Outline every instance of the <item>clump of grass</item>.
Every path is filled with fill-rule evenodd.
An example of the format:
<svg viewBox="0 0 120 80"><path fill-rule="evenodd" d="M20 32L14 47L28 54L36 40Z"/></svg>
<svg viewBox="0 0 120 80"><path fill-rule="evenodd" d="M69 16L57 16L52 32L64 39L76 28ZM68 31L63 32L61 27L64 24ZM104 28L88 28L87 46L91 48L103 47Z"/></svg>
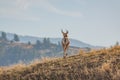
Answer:
<svg viewBox="0 0 120 80"><path fill-rule="evenodd" d="M15 65L7 67L0 67L0 80L63 80L61 79L66 80L120 80L120 46L115 46L110 48L106 48L99 50L93 50L89 52L86 53L86 52L80 50L80 53L76 55L70 56L65 59L61 58L44 58L40 61L41 60L36 60L31 63L30 65L20 64Z"/></svg>

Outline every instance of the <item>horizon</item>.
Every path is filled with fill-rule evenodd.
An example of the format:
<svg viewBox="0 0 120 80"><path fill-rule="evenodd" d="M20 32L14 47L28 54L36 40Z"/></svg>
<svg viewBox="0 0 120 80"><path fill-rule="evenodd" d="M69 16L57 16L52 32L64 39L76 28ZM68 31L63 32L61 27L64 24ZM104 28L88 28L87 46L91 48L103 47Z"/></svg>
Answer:
<svg viewBox="0 0 120 80"><path fill-rule="evenodd" d="M12 1L6 0L2 0L4 1L0 1L0 20L1 24L0 25L0 31L3 31L9 33L15 33L19 35L28 36L43 37L56 38L62 38L61 29L70 31L69 32L69 38L75 39L92 45L99 46L104 46L108 47L115 44L118 41L120 44L120 21L120 4L119 6L120 1L118 0L105 0L107 1L102 0L98 1L92 0L93 1L81 0L69 0L63 1L65 0L10 0Z"/></svg>

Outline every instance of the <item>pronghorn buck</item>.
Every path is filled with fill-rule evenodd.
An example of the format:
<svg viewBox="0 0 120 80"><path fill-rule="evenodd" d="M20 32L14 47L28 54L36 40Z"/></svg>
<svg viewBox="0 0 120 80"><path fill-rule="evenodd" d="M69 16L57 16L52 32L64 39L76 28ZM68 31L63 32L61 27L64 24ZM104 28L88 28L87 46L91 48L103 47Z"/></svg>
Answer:
<svg viewBox="0 0 120 80"><path fill-rule="evenodd" d="M63 38L61 44L62 42L62 45L64 53L63 58L66 58L67 54L67 50L69 47L70 42L68 36L68 30L65 31L67 32L63 32L63 30L61 30L62 34L63 34Z"/></svg>

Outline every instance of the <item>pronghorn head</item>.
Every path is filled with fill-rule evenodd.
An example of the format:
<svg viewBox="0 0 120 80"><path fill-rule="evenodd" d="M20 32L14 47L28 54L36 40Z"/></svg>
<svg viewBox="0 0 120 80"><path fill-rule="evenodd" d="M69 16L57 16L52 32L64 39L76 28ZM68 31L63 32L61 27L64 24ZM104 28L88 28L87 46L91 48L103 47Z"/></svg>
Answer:
<svg viewBox="0 0 120 80"><path fill-rule="evenodd" d="M65 31L64 33L62 29L61 31L63 35L63 37L68 37L68 36L67 33L68 35L68 30L66 30L66 33Z"/></svg>

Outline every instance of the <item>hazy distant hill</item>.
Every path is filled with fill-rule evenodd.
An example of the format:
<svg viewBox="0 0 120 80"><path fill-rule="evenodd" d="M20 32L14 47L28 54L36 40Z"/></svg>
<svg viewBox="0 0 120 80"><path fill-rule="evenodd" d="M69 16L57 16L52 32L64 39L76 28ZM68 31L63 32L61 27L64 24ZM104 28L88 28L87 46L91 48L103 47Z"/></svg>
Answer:
<svg viewBox="0 0 120 80"><path fill-rule="evenodd" d="M70 39L70 43L71 41L70 46L80 47L83 48L87 48L85 47L90 48L100 48L100 46L94 46L87 43L85 43L81 41L74 39ZM18 35L20 39L20 42L27 43L28 43L29 40L31 43L35 43L37 39L38 40L43 41L44 38L37 37L29 36L24 36ZM53 43L58 44L58 42L61 42L61 38L50 38L50 41ZM13 39L13 35L15 34L11 33L7 33L7 37L10 41L11 40ZM1 33L3 31L0 31L0 35Z"/></svg>

